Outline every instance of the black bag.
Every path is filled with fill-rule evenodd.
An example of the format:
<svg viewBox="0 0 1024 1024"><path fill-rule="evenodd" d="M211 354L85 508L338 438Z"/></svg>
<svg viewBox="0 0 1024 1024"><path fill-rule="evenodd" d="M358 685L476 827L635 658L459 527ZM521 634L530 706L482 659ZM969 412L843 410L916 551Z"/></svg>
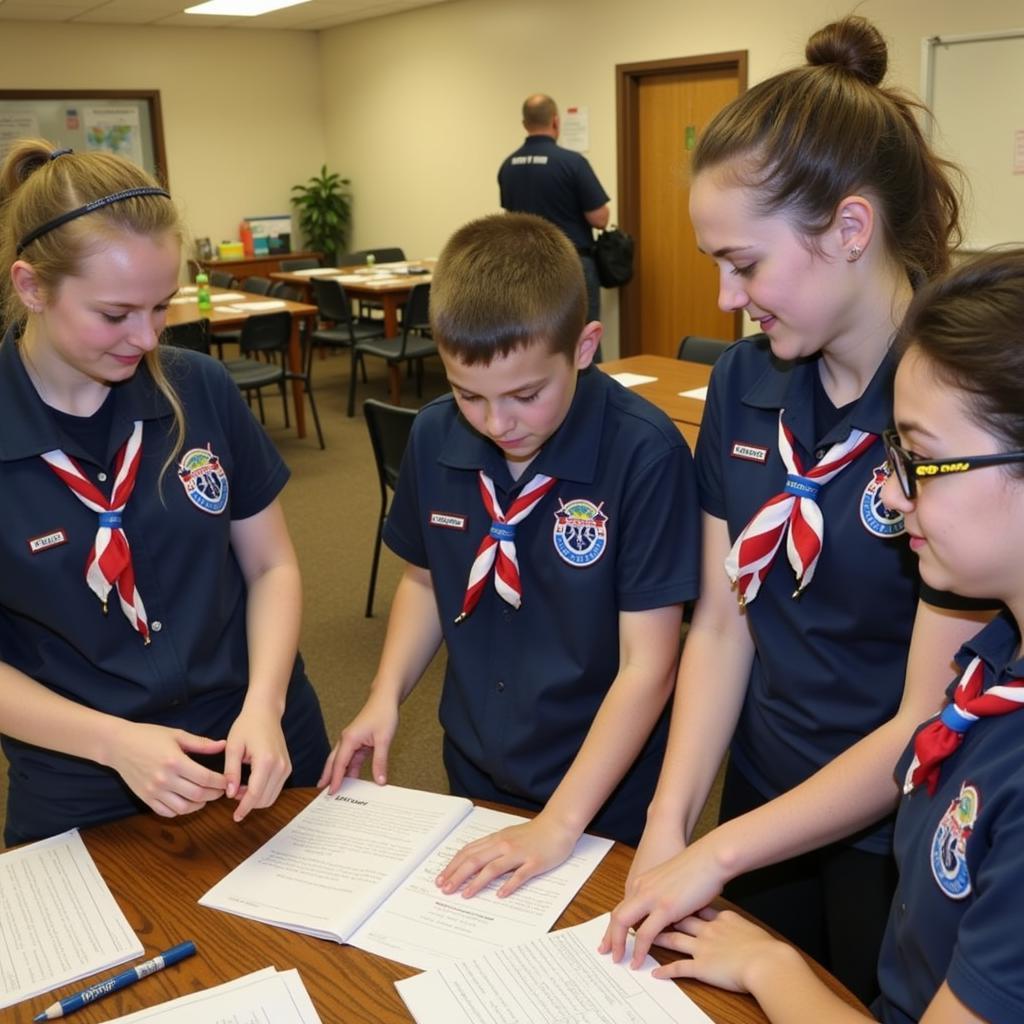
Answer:
<svg viewBox="0 0 1024 1024"><path fill-rule="evenodd" d="M593 254L600 283L605 288L619 287L628 283L633 277L634 243L632 236L617 228L601 231L593 245Z"/></svg>

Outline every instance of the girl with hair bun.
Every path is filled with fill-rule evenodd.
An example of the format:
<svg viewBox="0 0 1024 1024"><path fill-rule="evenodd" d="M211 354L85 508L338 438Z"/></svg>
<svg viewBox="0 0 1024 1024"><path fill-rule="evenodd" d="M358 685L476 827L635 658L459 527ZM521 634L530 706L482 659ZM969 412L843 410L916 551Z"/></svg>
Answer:
<svg viewBox="0 0 1024 1024"><path fill-rule="evenodd" d="M10 845L151 809L164 817L188 813L221 796L236 801L235 820L273 802L284 784L313 785L329 749L320 707L297 654L301 593L297 562L277 497L289 473L222 366L206 356L158 345L181 265L182 229L168 192L135 165L111 154L61 151L40 139L15 143L0 170L0 250L3 321L9 326L0 348L0 732L10 768L5 842Z"/></svg>
<svg viewBox="0 0 1024 1024"><path fill-rule="evenodd" d="M745 312L764 332L734 344L715 365L696 452L704 531L703 587L682 654L667 753L623 901L615 910L604 947L621 958L627 928L638 923L635 963L652 941L678 949L672 924L707 905L720 891L807 951L867 1002L877 993L875 960L896 878L891 853L892 767L915 725L938 707L956 649L992 611L920 585L902 514L885 503L881 490L889 472L882 437L892 417L892 340L918 285L947 268L958 236L958 198L950 167L937 158L920 133L912 101L885 85L887 45L870 21L851 16L815 32L806 46L807 63L758 84L719 113L701 137L693 157L690 211L700 247L721 267L719 306ZM691 844L693 830L727 747L729 755L718 828Z"/></svg>
<svg viewBox="0 0 1024 1024"><path fill-rule="evenodd" d="M883 501L903 515L924 583L968 596L1001 600L1006 609L960 649L941 712L919 726L896 764L888 794L900 802L894 831L899 881L878 960L881 995L872 1009L884 1024L978 1024L1016 1024L1024 1018L1024 971L1019 954L1019 927L1024 908L1020 877L1024 861L1024 760L1021 756L1024 700L1024 408L1024 249L982 255L922 288L913 300L897 347L902 353L895 379L895 428L884 435L892 471L883 486ZM795 950L734 912L704 909L673 924L673 948L689 957L664 972L754 994L773 1024L812 1021L853 1024L865 1018L826 989Z"/></svg>

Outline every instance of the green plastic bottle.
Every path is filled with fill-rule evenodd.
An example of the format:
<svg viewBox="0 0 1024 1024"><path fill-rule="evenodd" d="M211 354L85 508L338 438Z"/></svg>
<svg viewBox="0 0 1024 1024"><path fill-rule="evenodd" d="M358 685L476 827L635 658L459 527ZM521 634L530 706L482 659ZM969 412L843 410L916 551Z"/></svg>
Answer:
<svg viewBox="0 0 1024 1024"><path fill-rule="evenodd" d="M210 294L209 281L207 274L200 272L195 277L197 304L200 312L208 312L212 310L212 303Z"/></svg>
<svg viewBox="0 0 1024 1024"><path fill-rule="evenodd" d="M373 253L366 254L365 262L367 267L373 268L377 259Z"/></svg>

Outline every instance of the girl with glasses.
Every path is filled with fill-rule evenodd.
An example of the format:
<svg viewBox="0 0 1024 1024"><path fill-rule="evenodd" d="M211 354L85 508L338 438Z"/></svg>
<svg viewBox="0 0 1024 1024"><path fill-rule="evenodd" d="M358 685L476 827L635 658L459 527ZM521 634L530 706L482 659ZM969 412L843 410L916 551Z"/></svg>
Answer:
<svg viewBox="0 0 1024 1024"><path fill-rule="evenodd" d="M872 1010L886 1024L926 1021L938 1024L1015 1024L1024 1018L1024 967L1020 955L1019 925L1024 913L1024 756L1024 648L1024 338L1024 249L981 256L919 291L909 311L899 346L903 352L895 380L895 437L889 443L899 469L882 486L885 504L902 513L923 580L932 587L1004 602L1005 610L957 652L957 676L948 686L942 711L919 727L896 765L889 793L901 796L894 834L899 880L879 957L880 998ZM706 909L673 923L667 945L688 957L662 972L753 993L772 1022L858 1022L865 1018L825 989L793 949L733 912Z"/></svg>
<svg viewBox="0 0 1024 1024"><path fill-rule="evenodd" d="M170 818L224 797L236 802L235 820L274 802L284 783L313 785L329 749L320 708L297 652L301 599L299 570L278 498L289 472L221 365L204 355L158 344L169 304L178 287L183 230L169 193L131 162L102 152L74 153L35 139L14 143L0 171L0 292L7 331L0 348L0 731L10 768L5 841L10 845L150 809Z"/></svg>
<svg viewBox="0 0 1024 1024"><path fill-rule="evenodd" d="M891 855L892 765L916 723L938 706L953 654L983 616L936 592L922 594L900 511L888 507L881 494L888 470L882 435L892 415L892 339L918 284L949 266L949 246L958 239L958 198L947 167L920 135L913 102L883 84L888 49L873 24L851 16L815 32L806 47L807 63L755 86L719 113L699 139L691 167L690 211L699 245L721 268L720 308L744 311L764 332L731 347L715 366L696 452L705 533L702 591L683 650L667 753L623 902L614 913L606 945L621 957L626 928L648 918L638 931L640 951L674 921L701 908L721 891L819 960L867 1002L876 993L875 958L896 877ZM727 748L729 755L718 829L691 845L691 834Z"/></svg>

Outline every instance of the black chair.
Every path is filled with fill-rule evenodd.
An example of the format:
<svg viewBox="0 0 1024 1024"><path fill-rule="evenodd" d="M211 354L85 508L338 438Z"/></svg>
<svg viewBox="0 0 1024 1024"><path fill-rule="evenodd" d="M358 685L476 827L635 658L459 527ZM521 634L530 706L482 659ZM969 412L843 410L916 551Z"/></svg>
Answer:
<svg viewBox="0 0 1024 1024"><path fill-rule="evenodd" d="M690 335L684 337L680 343L677 354L678 359L709 365L713 365L731 343L727 341Z"/></svg>
<svg viewBox="0 0 1024 1024"><path fill-rule="evenodd" d="M368 354L384 359L390 372L406 362L415 364L417 375L417 394L422 394L422 362L424 358L437 354L437 348L432 338L425 336L424 329L429 323L429 305L430 283L423 283L413 286L403 309L401 335L391 338L379 337L356 341L352 347L352 368L349 384L348 417L354 416L356 381L356 364Z"/></svg>
<svg viewBox="0 0 1024 1024"><path fill-rule="evenodd" d="M270 298L277 298L289 301L301 303L305 301L303 293L297 288L282 281L277 281L272 283L271 287L266 295Z"/></svg>
<svg viewBox="0 0 1024 1024"><path fill-rule="evenodd" d="M319 268L320 262L317 258L306 258L284 259L280 260L280 268L282 272L291 272L299 270Z"/></svg>
<svg viewBox="0 0 1024 1024"><path fill-rule="evenodd" d="M214 286L229 289L233 288L237 286L237 281L235 277L228 272L216 270L212 270L209 274L209 283Z"/></svg>
<svg viewBox="0 0 1024 1024"><path fill-rule="evenodd" d="M362 405L370 437L380 486L381 504L374 546L365 617L372 617L374 596L379 563L383 529L387 518L388 502L388 490L393 491L397 483L401 461L406 447L416 410L399 407L368 398Z"/></svg>
<svg viewBox="0 0 1024 1024"><path fill-rule="evenodd" d="M330 348L352 348L358 341L383 338L384 334L383 322L374 321L358 321L353 317L350 301L341 283L335 279L323 279L313 278L311 282L315 303L318 308L318 318L320 322L311 335L312 343ZM365 366L361 363L365 383L366 377Z"/></svg>
<svg viewBox="0 0 1024 1024"><path fill-rule="evenodd" d="M243 358L225 364L234 382L250 398L256 392L261 422L265 422L261 388L273 385L278 387L283 403L285 426L290 426L286 383L287 379L286 362L291 332L291 314L285 311L248 317L241 329L240 346ZM268 361L252 357L256 355L265 355Z"/></svg>
<svg viewBox="0 0 1024 1024"><path fill-rule="evenodd" d="M401 247L385 247L380 248L360 250L352 254L353 263L366 263L367 257L372 256L376 262L397 262L406 260L404 252Z"/></svg>
<svg viewBox="0 0 1024 1024"><path fill-rule="evenodd" d="M241 285L241 290L252 294L267 295L273 283L271 279L255 275L247 278Z"/></svg>
<svg viewBox="0 0 1024 1024"><path fill-rule="evenodd" d="M166 326L161 339L162 343L175 347L187 349L210 355L210 342L209 319L203 318L198 320Z"/></svg>

